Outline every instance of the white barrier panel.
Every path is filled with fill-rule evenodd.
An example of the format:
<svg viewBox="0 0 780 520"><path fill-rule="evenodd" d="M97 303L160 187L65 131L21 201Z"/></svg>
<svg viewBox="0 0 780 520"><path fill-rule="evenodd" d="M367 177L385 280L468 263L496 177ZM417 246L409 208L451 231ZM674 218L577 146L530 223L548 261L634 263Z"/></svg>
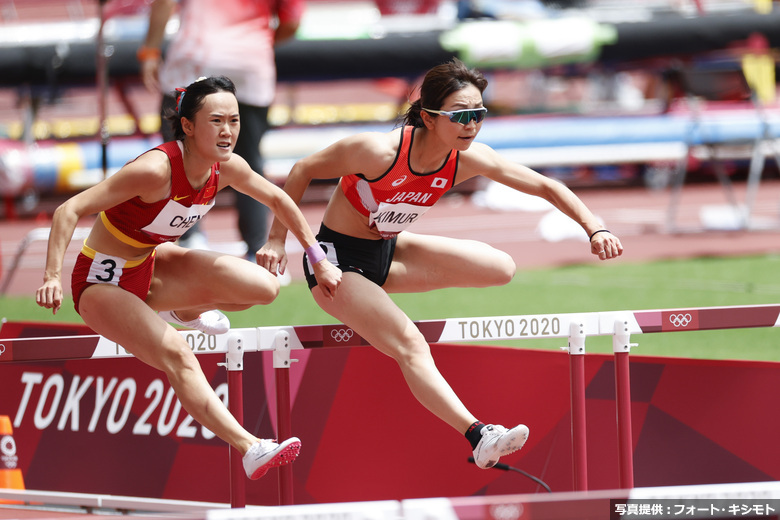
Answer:
<svg viewBox="0 0 780 520"><path fill-rule="evenodd" d="M623 325L623 334L630 334L768 327L780 327L780 305L755 305L751 306L737 306L627 311L618 311L440 319L414 322L429 342L468 342L552 338L568 338L572 336L572 325L577 326L580 337L616 335L616 322ZM194 331L179 331L196 354L227 353L230 342L240 340L244 352L339 347L366 346L367 342L345 324L284 326L232 329L226 334L216 336ZM0 339L0 362L13 362L130 357L122 346L98 335Z"/></svg>
<svg viewBox="0 0 780 520"><path fill-rule="evenodd" d="M374 502L357 502L322 504L298 505L256 508L240 510L220 510L207 512L205 520L248 520L257 519L334 520L399 520L403 518L400 501L376 501Z"/></svg>
<svg viewBox="0 0 780 520"><path fill-rule="evenodd" d="M131 357L133 356L117 343L99 335L80 335L78 336L65 336L0 339L0 362L18 362L81 359L97 359ZM239 339L244 346L244 351L256 351L258 343L256 328L238 328L221 335L208 335L198 331L182 330L180 334L190 346L195 354L228 353L230 342ZM272 344L265 350L273 350Z"/></svg>
<svg viewBox="0 0 780 520"><path fill-rule="evenodd" d="M409 499L411 500L320 504L212 511L207 512L206 520L267 520L271 519L362 520L607 520L618 518L626 520L646 518L659 519L687 518L710 519L722 519L742 517L776 519L780 513L780 482L754 482L750 483L644 488L629 490L613 490L476 497Z"/></svg>
<svg viewBox="0 0 780 520"><path fill-rule="evenodd" d="M630 386L627 354L631 347L630 334L758 327L777 327L780 323L780 305L741 306L608 312L575 313L467 318L419 321L416 325L429 343L543 338L568 338L570 359L572 445L575 491L587 490L587 459L586 448L584 356L586 336L612 335L615 357L620 479L620 487L627 489L633 488L633 466ZM227 370L241 373L240 357L244 352L274 351L274 369L290 368L292 349L366 346L367 342L345 324L321 325L233 329L224 335L214 336L192 331L180 331L182 336L196 354L228 353ZM0 339L0 362L16 362L123 357L130 356L121 346L98 335L40 338ZM285 369L277 372L277 404L279 435L285 438L291 430L289 412L290 408L289 377ZM280 493L284 504L292 504L292 474L288 466L280 469ZM231 363L231 351L240 361Z"/></svg>
<svg viewBox="0 0 780 520"><path fill-rule="evenodd" d="M30 490L0 490L0 499L32 502L40 505L142 513L145 518L156 518L148 512L179 513L169 518L216 520L258 520L281 519L312 520L605 520L613 518L628 520L644 518L658 519L689 518L707 519L756 518L776 519L780 513L780 481L639 488L631 490L602 490L596 491L417 499L299 505L268 507L249 506L241 509L229 509L226 504L161 500L120 496L49 492Z"/></svg>
<svg viewBox="0 0 780 520"><path fill-rule="evenodd" d="M50 492L30 490L0 490L0 499L23 501L51 507L68 507L106 511L138 512L146 518L166 518L216 520L258 520L281 519L312 520L554 520L607 520L613 518L628 520L646 518L666 520L676 518L718 519L739 518L757 518L776 519L780 514L780 481L639 488L631 490L602 490L596 491L417 499L299 505L268 507L251 506L231 510L225 504L163 500L107 495ZM165 516L152 516L150 512L165 513Z"/></svg>

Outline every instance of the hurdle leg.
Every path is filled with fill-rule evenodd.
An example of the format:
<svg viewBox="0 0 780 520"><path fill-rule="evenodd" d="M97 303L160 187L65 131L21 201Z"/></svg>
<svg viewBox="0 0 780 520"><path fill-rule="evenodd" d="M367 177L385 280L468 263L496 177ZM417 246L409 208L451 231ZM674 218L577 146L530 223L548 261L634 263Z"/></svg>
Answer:
<svg viewBox="0 0 780 520"><path fill-rule="evenodd" d="M278 435L280 440L289 438L292 434L291 419L291 404L289 371L292 361L290 357L290 337L287 331L280 330L276 333L273 357L273 363L276 385L277 411ZM279 467L279 505L290 505L294 504L293 493L293 471L292 464L287 464Z"/></svg>
<svg viewBox="0 0 780 520"><path fill-rule="evenodd" d="M618 443L619 482L621 489L629 489L634 487L633 468L633 447L629 356L630 348L636 345L630 343L630 335L627 321L618 319L614 323L613 348L615 360L616 408Z"/></svg>
<svg viewBox="0 0 780 520"><path fill-rule="evenodd" d="M228 350L226 363L228 384L228 408L238 422L243 426L244 420L243 393L243 355L244 349L241 337L233 334L228 340ZM246 476L243 468L242 455L234 448L229 446L230 477L229 481L230 493L230 503L232 508L244 508L246 504Z"/></svg>
<svg viewBox="0 0 780 520"><path fill-rule="evenodd" d="M31 243L31 235L29 232L20 242L13 260L9 269L5 276L5 278L0 286L0 295L5 295L9 285L19 265L21 258ZM13 217L9 217L9 221L13 219Z"/></svg>
<svg viewBox="0 0 780 520"><path fill-rule="evenodd" d="M585 381L584 368L585 340L585 326L584 322L573 320L570 325L569 345L568 347L570 367L571 406L573 469L573 485L575 491L584 491L588 489L587 476L587 455Z"/></svg>

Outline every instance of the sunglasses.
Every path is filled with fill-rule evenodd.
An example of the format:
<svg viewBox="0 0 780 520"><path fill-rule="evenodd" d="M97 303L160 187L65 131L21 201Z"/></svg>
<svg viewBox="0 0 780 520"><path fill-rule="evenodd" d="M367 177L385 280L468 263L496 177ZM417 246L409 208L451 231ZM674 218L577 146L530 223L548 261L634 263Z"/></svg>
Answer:
<svg viewBox="0 0 780 520"><path fill-rule="evenodd" d="M473 120L477 123L481 123L484 119L488 109L483 107L482 108L470 109L464 109L452 111L437 110L421 108L427 112L447 116L450 121L465 125Z"/></svg>

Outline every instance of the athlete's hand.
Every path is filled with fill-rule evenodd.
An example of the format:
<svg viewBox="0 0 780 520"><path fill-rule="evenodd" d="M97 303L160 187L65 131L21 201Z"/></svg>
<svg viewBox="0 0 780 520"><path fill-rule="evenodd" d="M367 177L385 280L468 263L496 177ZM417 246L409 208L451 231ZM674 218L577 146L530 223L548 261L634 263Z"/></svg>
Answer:
<svg viewBox="0 0 780 520"><path fill-rule="evenodd" d="M151 59L144 60L139 63L140 74L142 82L149 92L156 94L160 94L163 92L159 81L159 71L161 63L161 58Z"/></svg>
<svg viewBox="0 0 780 520"><path fill-rule="evenodd" d="M328 299L333 300L342 278L342 271L326 259L324 259L319 262L313 264L314 273L319 286L324 294Z"/></svg>
<svg viewBox="0 0 780 520"><path fill-rule="evenodd" d="M53 279L45 282L36 292L36 303L40 306L48 309L52 309L53 314L56 314L61 307L63 299L63 293L60 279Z"/></svg>
<svg viewBox="0 0 780 520"><path fill-rule="evenodd" d="M284 241L274 240L269 240L261 249L256 252L256 263L265 268L274 275L281 274L285 272L288 260L285 248Z"/></svg>
<svg viewBox="0 0 780 520"><path fill-rule="evenodd" d="M621 241L614 235L606 230L593 235L591 242L591 252L596 255L602 260L612 259L622 255L623 251L623 247Z"/></svg>

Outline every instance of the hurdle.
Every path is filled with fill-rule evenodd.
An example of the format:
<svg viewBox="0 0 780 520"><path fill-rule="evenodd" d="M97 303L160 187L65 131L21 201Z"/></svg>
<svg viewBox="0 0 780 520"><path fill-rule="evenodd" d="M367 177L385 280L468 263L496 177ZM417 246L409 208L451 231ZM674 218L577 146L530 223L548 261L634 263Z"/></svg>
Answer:
<svg viewBox="0 0 780 520"><path fill-rule="evenodd" d="M0 279L2 279L2 284L0 284L0 296L5 295L25 253L32 244L36 242L44 242L48 240L50 232L50 228L46 227L39 227L33 229L26 234L19 244L8 271L3 279L0 265ZM77 226L69 242L85 240L90 233L90 228Z"/></svg>
<svg viewBox="0 0 780 520"><path fill-rule="evenodd" d="M429 343L449 343L551 338L567 338L568 344L562 350L569 354L573 486L575 491L588 491L584 359L586 338L593 336L611 336L615 361L616 412L618 439L618 468L620 488L633 489L633 467L629 355L632 347L631 336L637 334L772 327L780 327L780 304L735 306L481 317L415 321L415 324ZM228 381L229 409L243 424L243 403L241 393L243 357L246 352L272 352L276 393L278 434L280 438L290 437L292 431L289 370L293 362L293 351L303 349L342 348L369 346L368 342L345 324L278 326L232 329L224 335L212 336L195 331L180 331L196 354L225 353ZM120 345L99 335L41 338L0 339L0 363L132 357ZM240 458L230 449L230 495L232 508L246 507L245 480ZM279 470L279 501L281 505L293 505L293 466L285 465Z"/></svg>

